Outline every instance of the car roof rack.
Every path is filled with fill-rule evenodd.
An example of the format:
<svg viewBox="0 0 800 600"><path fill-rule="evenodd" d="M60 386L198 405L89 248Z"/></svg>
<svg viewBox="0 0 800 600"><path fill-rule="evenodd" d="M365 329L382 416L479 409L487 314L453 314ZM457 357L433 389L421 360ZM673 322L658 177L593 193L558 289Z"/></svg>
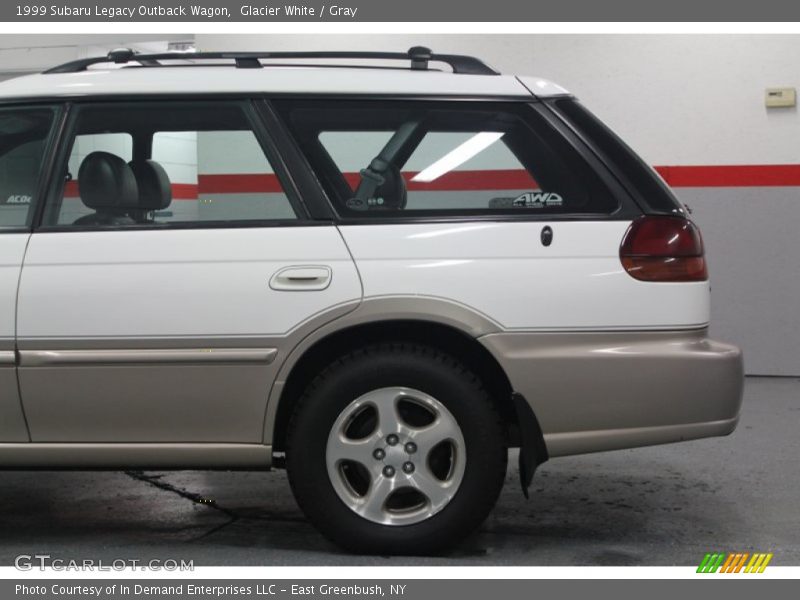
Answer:
<svg viewBox="0 0 800 600"><path fill-rule="evenodd" d="M234 60L236 68L263 68L262 59L334 59L402 60L410 61L410 70L428 70L430 62L441 62L449 65L454 73L476 75L496 75L500 74L480 60L472 56L434 53L428 48L417 46L409 49L406 53L394 52L324 51L237 52L160 53L152 54L139 54L128 48L113 50L103 57L92 57L69 62L45 71L44 74L69 73L81 72L96 64L109 63L121 64L136 63L143 67L154 67L163 66L160 61L185 60L216 60L227 59Z"/></svg>

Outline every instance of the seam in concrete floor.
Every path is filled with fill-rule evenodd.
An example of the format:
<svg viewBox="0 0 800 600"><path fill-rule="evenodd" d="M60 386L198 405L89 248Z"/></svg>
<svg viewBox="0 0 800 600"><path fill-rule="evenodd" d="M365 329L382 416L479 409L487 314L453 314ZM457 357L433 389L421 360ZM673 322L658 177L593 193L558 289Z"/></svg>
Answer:
<svg viewBox="0 0 800 600"><path fill-rule="evenodd" d="M227 527L242 518L247 518L239 515L234 511L221 506L214 500L205 498L201 495L175 486L162 480L163 475L150 475L146 474L142 471L128 470L124 473L129 477L155 487L161 490L173 493L194 503L206 506L227 516L229 520L190 540L195 541L205 538Z"/></svg>
<svg viewBox="0 0 800 600"><path fill-rule="evenodd" d="M273 522L278 520L289 522L304 522L304 519L278 519L265 515L243 515L234 510L222 506L214 500L207 498L200 494L173 485L163 480L164 474L149 475L139 470L126 470L124 474L135 480L145 483L163 491L175 494L196 504L208 507L227 516L229 520L215 527L204 533L189 540L191 542L202 540L241 520L249 520Z"/></svg>

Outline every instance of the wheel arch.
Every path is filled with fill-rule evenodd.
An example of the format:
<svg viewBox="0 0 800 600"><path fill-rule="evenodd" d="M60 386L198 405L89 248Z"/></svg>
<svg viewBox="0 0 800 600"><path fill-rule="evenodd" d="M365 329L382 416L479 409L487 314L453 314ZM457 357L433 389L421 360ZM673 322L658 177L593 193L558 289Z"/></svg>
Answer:
<svg viewBox="0 0 800 600"><path fill-rule="evenodd" d="M369 320L335 327L316 337L313 341L307 340L295 355L288 360L270 398L272 418L268 418L265 433L274 453L282 453L285 449L287 426L295 405L309 381L338 356L365 345L380 341L406 341L430 345L450 354L479 376L496 403L506 425L508 446L519 447L523 436L519 425L525 426L525 419L520 418L513 396L514 391L507 375L494 355L476 339L474 326L466 332L452 324L429 318L404 316L399 318ZM531 412L537 431L525 434L537 437L536 446L545 447L535 415ZM280 456L275 463L280 466Z"/></svg>

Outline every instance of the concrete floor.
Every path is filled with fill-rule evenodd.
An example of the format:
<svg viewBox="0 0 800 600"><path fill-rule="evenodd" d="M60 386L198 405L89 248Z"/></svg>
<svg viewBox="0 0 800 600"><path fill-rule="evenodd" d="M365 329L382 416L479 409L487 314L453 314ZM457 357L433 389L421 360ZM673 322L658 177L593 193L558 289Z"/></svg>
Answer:
<svg viewBox="0 0 800 600"><path fill-rule="evenodd" d="M746 385L744 414L738 429L731 437L554 460L542 466L534 481L531 500L526 501L519 490L515 465L509 470L507 482L496 509L481 529L448 557L362 557L343 554L323 539L304 519L291 496L285 473L195 472L160 473L0 472L0 564L9 565L17 554L45 553L63 559L168 558L193 559L196 565L399 565L403 564L586 565L697 565L706 551L772 551L775 565L800 565L800 379L749 378ZM196 501L201 498L215 500L215 507Z"/></svg>

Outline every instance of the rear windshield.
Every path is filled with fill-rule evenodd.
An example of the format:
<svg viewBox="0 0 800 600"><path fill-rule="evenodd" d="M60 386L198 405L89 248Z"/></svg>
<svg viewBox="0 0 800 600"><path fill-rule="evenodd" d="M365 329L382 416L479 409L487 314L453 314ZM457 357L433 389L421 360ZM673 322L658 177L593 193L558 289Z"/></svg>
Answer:
<svg viewBox="0 0 800 600"><path fill-rule="evenodd" d="M275 102L340 215L348 218L496 214L531 216L581 215L610 215L619 209L619 202L569 142L529 106L487 103L360 101L283 101Z"/></svg>
<svg viewBox="0 0 800 600"><path fill-rule="evenodd" d="M648 165L623 141L580 103L570 97L554 101L551 105L602 155L602 158L613 165L621 181L629 190L645 213L660 214L683 213L683 208L661 177Z"/></svg>

